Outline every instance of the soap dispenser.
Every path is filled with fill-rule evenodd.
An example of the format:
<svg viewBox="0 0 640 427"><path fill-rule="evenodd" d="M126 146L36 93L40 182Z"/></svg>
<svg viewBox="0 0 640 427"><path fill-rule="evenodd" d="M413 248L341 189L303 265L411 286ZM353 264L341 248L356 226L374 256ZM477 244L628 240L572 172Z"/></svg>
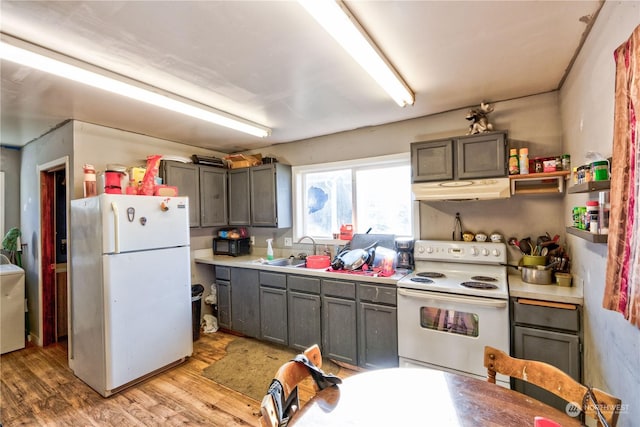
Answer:
<svg viewBox="0 0 640 427"><path fill-rule="evenodd" d="M274 259L272 243L273 239L266 239L267 245L267 260L272 260Z"/></svg>

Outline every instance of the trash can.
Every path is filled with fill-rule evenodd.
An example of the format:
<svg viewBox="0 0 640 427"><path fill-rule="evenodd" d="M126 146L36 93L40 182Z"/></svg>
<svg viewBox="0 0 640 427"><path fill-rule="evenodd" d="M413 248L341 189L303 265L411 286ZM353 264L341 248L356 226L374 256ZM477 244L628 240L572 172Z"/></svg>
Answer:
<svg viewBox="0 0 640 427"><path fill-rule="evenodd" d="M192 312L192 329L193 341L198 340L200 335L201 304L202 296L204 291L204 287L200 284L196 284L191 286Z"/></svg>

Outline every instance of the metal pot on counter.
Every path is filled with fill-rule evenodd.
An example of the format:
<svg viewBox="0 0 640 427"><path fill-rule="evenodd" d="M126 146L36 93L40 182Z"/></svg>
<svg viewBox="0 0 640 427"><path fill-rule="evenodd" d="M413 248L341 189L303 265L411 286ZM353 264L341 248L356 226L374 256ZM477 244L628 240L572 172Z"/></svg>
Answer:
<svg viewBox="0 0 640 427"><path fill-rule="evenodd" d="M521 271L521 278L523 282L534 284L543 285L549 285L553 283L553 271L552 267L556 264L555 262L544 266L539 265L535 266L519 266L507 264L501 264L510 267L515 268Z"/></svg>

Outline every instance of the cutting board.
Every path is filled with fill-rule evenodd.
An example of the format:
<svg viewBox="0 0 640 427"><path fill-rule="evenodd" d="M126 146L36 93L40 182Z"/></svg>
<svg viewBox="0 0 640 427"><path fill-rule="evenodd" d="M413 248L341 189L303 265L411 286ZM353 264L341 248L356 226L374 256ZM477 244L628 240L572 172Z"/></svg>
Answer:
<svg viewBox="0 0 640 427"><path fill-rule="evenodd" d="M379 247L380 246L393 250L395 250L395 234L354 234L351 241L350 245L351 249L359 249L366 248L377 242Z"/></svg>

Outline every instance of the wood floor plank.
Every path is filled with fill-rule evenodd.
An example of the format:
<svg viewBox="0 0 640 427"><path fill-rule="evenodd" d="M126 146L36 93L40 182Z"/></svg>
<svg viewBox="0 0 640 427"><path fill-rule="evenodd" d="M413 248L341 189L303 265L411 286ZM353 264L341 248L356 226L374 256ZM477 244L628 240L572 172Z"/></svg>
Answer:
<svg viewBox="0 0 640 427"><path fill-rule="evenodd" d="M259 402L210 380L202 375L202 370L225 355L226 346L236 337L220 331L214 334L201 334L201 338L194 343L194 353L186 362L126 389L108 398L104 398L76 377L68 366L68 356L66 343L59 343L43 348L31 345L24 349L3 355L0 359L0 423L5 427L22 426L69 427L188 426L256 426L259 415ZM314 393L312 380L306 380L300 387L301 402L306 402ZM341 370L340 376L349 376L350 372Z"/></svg>

